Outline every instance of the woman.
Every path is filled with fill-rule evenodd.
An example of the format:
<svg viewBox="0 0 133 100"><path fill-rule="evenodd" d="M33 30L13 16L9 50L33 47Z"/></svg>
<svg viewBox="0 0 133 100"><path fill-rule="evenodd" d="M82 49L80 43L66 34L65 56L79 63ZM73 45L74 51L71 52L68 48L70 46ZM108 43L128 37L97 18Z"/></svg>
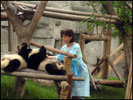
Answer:
<svg viewBox="0 0 133 100"><path fill-rule="evenodd" d="M62 30L61 32L63 40L66 43L64 44L66 45L62 46L61 51L68 52L74 55L77 55L77 58L73 58L72 60L71 71L75 77L81 77L85 79L84 81L73 81L72 86L72 99L76 98L74 99L76 99L82 96L89 97L90 95L90 79L88 69L86 65L83 61L82 59L82 55L79 44L74 42L74 32L70 29L66 30ZM56 57L58 61L64 61L64 56L66 55L58 54ZM54 57L48 57L51 58L56 58Z"/></svg>

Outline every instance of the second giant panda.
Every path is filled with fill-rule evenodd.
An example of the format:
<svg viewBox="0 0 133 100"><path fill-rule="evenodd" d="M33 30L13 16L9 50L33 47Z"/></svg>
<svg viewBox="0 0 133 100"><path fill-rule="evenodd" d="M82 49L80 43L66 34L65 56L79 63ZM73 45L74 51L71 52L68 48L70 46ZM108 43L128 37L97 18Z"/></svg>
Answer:
<svg viewBox="0 0 133 100"><path fill-rule="evenodd" d="M25 68L27 67L28 55L30 51L30 49L27 49L27 44L25 43L23 43L20 50L19 50L18 54L6 54L1 57L1 69L5 71L6 72L13 72L20 69Z"/></svg>
<svg viewBox="0 0 133 100"><path fill-rule="evenodd" d="M51 59L47 58L46 52L46 48L43 46L42 45L40 49L32 49L30 53L29 52L28 61L28 68L36 70L38 70L46 72L49 74L56 75L65 75L66 73L65 68L64 70L64 66L62 62L56 62L58 61L54 62L56 61L51 61Z"/></svg>

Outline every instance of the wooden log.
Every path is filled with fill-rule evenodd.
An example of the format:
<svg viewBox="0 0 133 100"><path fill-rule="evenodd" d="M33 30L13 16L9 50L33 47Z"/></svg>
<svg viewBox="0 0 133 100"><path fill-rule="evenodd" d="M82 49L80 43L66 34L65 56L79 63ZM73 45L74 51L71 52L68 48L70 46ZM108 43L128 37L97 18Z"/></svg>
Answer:
<svg viewBox="0 0 133 100"><path fill-rule="evenodd" d="M123 80L102 80L104 79L100 80L95 79L96 84L101 85L116 86L120 86L123 87L125 83Z"/></svg>
<svg viewBox="0 0 133 100"><path fill-rule="evenodd" d="M9 43L9 51L12 52L13 50L13 28L11 23L8 19L8 29L9 37L8 35L9 40L8 45Z"/></svg>
<svg viewBox="0 0 133 100"><path fill-rule="evenodd" d="M103 30L103 34L107 39L107 41L104 41L103 48L103 57L106 58L107 58L108 55L110 55L110 51L111 39L109 32L108 32L105 30ZM107 79L109 71L109 65L107 59L106 59L103 64L101 68L101 74L103 79Z"/></svg>
<svg viewBox="0 0 133 100"><path fill-rule="evenodd" d="M65 14L53 12L45 11L43 15L43 16L47 17L51 17L52 18L65 20L76 21L84 21L89 19L91 17L86 16L76 15ZM104 22L108 24L109 23L109 19L101 18L96 18L95 21L97 21ZM112 19L110 22L112 24L117 24L115 23L120 24L116 22L118 21ZM94 21L95 20L90 20L87 22L93 23ZM35 10L34 9L34 11L35 11Z"/></svg>
<svg viewBox="0 0 133 100"><path fill-rule="evenodd" d="M60 9L51 7L47 7L46 10L47 11L61 13L68 14L77 15L88 16L92 16L93 15L97 17L107 18L111 19L109 18L113 19L120 20L118 17L113 15L114 16L107 15L109 14L104 14L104 15L99 13L95 13L85 12L78 11L66 10L62 9L64 10Z"/></svg>
<svg viewBox="0 0 133 100"><path fill-rule="evenodd" d="M64 69L65 69L67 73L66 74L68 74L68 72L71 72L71 70L72 58L67 56L65 56L64 59Z"/></svg>
<svg viewBox="0 0 133 100"><path fill-rule="evenodd" d="M96 41L106 41L107 39L107 37L97 36L93 36L82 34L80 34L84 36L85 40Z"/></svg>
<svg viewBox="0 0 133 100"><path fill-rule="evenodd" d="M62 80L66 81L67 80L67 76L65 75L55 75L43 74L37 73L33 73L27 72L29 73L25 72L19 72L15 71L17 72L8 73L1 71L1 74L6 75L13 76L22 77L31 78L40 79L53 80ZM85 81L83 80L85 79L77 77L73 77L73 80L81 81Z"/></svg>
<svg viewBox="0 0 133 100"><path fill-rule="evenodd" d="M115 65L119 63L122 58L123 60L124 56L124 52L123 52L115 59L114 59L113 63L115 68ZM101 75L100 71L98 74L97 72L97 76L101 76ZM109 64L109 72L111 70L111 66ZM111 56L110 55L110 57L111 57Z"/></svg>
<svg viewBox="0 0 133 100"><path fill-rule="evenodd" d="M114 58L113 64L115 68L115 64L116 66L120 61L120 60L124 58L124 52L122 52L115 60ZM111 70L111 66L109 64L109 72Z"/></svg>
<svg viewBox="0 0 133 100"><path fill-rule="evenodd" d="M25 89L26 79L25 79L21 77L17 77L15 81L14 92L16 95L18 99L22 99L23 96L25 92Z"/></svg>
<svg viewBox="0 0 133 100"><path fill-rule="evenodd" d="M61 84L61 89L60 98L58 99L67 99L69 91L69 83L66 81L62 81Z"/></svg>
<svg viewBox="0 0 133 100"><path fill-rule="evenodd" d="M80 46L83 58L82 58L85 63L87 64L88 63L85 56L84 51L85 40L84 35L80 34L79 44Z"/></svg>
<svg viewBox="0 0 133 100"><path fill-rule="evenodd" d="M55 48L50 48L52 47L45 46L46 49L50 51L58 53L69 56L73 58L76 58L77 56L67 52L64 52ZM31 42L31 45L41 48L40 47L44 45L34 42Z"/></svg>
<svg viewBox="0 0 133 100"><path fill-rule="evenodd" d="M119 80L122 80L122 78L118 72L116 70L113 63L112 62L110 57L106 58L108 59L108 61L112 68Z"/></svg>
<svg viewBox="0 0 133 100"><path fill-rule="evenodd" d="M88 68L88 70L90 77L91 82L94 87L94 89L98 90L97 89L96 84L95 85L95 80L91 74L90 70L88 65L86 64Z"/></svg>
<svg viewBox="0 0 133 100"><path fill-rule="evenodd" d="M128 76L128 81L126 90L125 99L132 99L132 74L133 76L132 71L132 60L131 58L131 63L129 68L130 68Z"/></svg>
<svg viewBox="0 0 133 100"><path fill-rule="evenodd" d="M93 85L96 90L97 88L95 84L94 80L89 69L88 63L85 56L84 51L85 38L84 37L81 33L80 37L79 42L82 54L83 58L82 58L85 64L87 65L89 74L90 76L91 82Z"/></svg>
<svg viewBox="0 0 133 100"><path fill-rule="evenodd" d="M65 14L53 12L45 11L42 16L47 17L58 19L66 20L75 21L84 21L89 19L91 17L86 16L76 15ZM101 18L97 18L96 20L95 18L95 21L105 22L105 23L109 24L109 23L113 24L117 24L121 23L117 21L112 19L110 22L110 19ZM33 15L36 10L31 11L33 10L23 10L23 12L28 12L26 13L30 12L28 13L33 13ZM90 20L87 22L93 23L94 21L94 20Z"/></svg>
<svg viewBox="0 0 133 100"><path fill-rule="evenodd" d="M8 18L7 14L1 14L1 20L8 20Z"/></svg>
<svg viewBox="0 0 133 100"><path fill-rule="evenodd" d="M123 43L114 50L113 51L110 55L111 58L116 52L117 52L123 48Z"/></svg>
<svg viewBox="0 0 133 100"><path fill-rule="evenodd" d="M102 58L98 63L96 67L95 67L91 73L93 75L103 62L105 59L106 58Z"/></svg>
<svg viewBox="0 0 133 100"><path fill-rule="evenodd" d="M86 16L76 15L64 14L55 12L45 11L42 16L48 17L52 18L65 20L76 21L84 21L89 19L91 17ZM93 20L97 21L104 22L108 24L110 23L113 24L117 24L121 23L113 19L112 18L110 22L110 19L102 18L95 18L97 19L87 21L91 23L92 23L95 21ZM30 12L28 13L33 13L33 15L36 10L21 10L24 12L28 12L26 13Z"/></svg>
<svg viewBox="0 0 133 100"><path fill-rule="evenodd" d="M62 9L64 10L58 8L48 7L46 7L46 11L56 12L69 14L80 15L89 16L93 15L98 17L102 17L114 19L120 20L119 19L117 16L113 15L111 16L107 14L103 14L105 15L96 13L82 12L78 11L66 10ZM21 5L25 5L25 6L34 8L36 5L23 3L21 2L14 2L17 4Z"/></svg>
<svg viewBox="0 0 133 100"><path fill-rule="evenodd" d="M68 80L67 80L70 86L67 99L71 99L72 91L72 85L73 77L73 73L72 72L68 72Z"/></svg>

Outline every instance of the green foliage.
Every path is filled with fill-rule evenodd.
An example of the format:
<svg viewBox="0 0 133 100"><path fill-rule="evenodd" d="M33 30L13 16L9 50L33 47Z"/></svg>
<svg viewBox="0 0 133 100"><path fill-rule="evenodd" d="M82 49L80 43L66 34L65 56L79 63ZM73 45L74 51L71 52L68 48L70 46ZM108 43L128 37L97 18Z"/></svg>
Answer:
<svg viewBox="0 0 133 100"><path fill-rule="evenodd" d="M15 77L13 77L1 76L1 99L11 99L9 98L15 99L16 98L13 92L13 88L12 87L14 84Z"/></svg>
<svg viewBox="0 0 133 100"><path fill-rule="evenodd" d="M56 99L58 98L58 94L56 89L54 85L50 86L47 86L41 85L37 83L33 82L33 80L29 79L28 79L26 83L25 92L23 99ZM14 83L15 79L15 78L16 77L10 76L1 75L1 99L15 99L17 98L13 92Z"/></svg>
<svg viewBox="0 0 133 100"><path fill-rule="evenodd" d="M58 99L58 96L57 91L54 85L47 86L38 84L38 83L33 82L33 80L32 79L28 79L26 83L25 92L23 99ZM103 89L93 90L92 88L90 92L91 93L91 97L87 98L88 99L124 99L125 95L125 92L126 88L120 88L105 86L103 86ZM16 99L17 97L16 98L13 92L13 88L15 79L15 77L11 76L1 75L1 99ZM109 80L118 80L115 78L109 78Z"/></svg>
<svg viewBox="0 0 133 100"><path fill-rule="evenodd" d="M122 39L122 34L116 29L114 29L112 33L112 37L114 37L118 36L119 38L119 43L121 44L123 42ZM116 28L115 26L114 28Z"/></svg>
<svg viewBox="0 0 133 100"><path fill-rule="evenodd" d="M125 97L125 93L126 89L124 88L120 88L107 86L103 86L102 89L98 89L98 90L91 89L91 97L90 97L86 99L124 99Z"/></svg>
<svg viewBox="0 0 133 100"><path fill-rule="evenodd" d="M128 35L131 34L132 34L132 10L128 8L128 5L133 3L131 2L133 1L112 1L113 7L113 8L117 14L117 15L120 19L122 23L121 22L121 26L125 31ZM95 26L101 26L105 29L108 29L108 25L104 22L97 21L98 17L94 16L94 13L98 13L99 12L103 14L103 16L106 12L106 11L102 6L101 8L102 3L105 4L108 2L106 1L88 1L87 6L88 4L88 6L93 8L94 12L87 21L84 22L88 23L87 25L88 30L91 34L92 33ZM115 26L116 25L111 25L110 29L111 28L113 28L112 35L113 37L118 36L119 36L120 42L122 42L121 32L119 32ZM94 23L89 23L89 22L93 20Z"/></svg>

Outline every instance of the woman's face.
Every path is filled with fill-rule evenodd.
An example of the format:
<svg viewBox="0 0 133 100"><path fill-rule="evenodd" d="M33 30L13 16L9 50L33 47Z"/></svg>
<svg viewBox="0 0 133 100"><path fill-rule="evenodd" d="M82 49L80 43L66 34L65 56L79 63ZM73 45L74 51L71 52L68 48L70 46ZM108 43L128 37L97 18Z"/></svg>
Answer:
<svg viewBox="0 0 133 100"><path fill-rule="evenodd" d="M63 35L63 41L66 43L70 43L70 41L72 38L72 36L69 36Z"/></svg>

